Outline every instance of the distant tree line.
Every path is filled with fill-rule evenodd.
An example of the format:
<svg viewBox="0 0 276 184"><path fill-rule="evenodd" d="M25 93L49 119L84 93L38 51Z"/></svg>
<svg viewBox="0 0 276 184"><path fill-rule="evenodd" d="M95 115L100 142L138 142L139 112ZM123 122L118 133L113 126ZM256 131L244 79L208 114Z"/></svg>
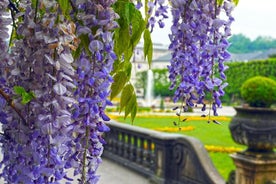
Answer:
<svg viewBox="0 0 276 184"><path fill-rule="evenodd" d="M229 38L229 41L231 44L228 50L232 53L248 53L258 51L262 51L273 48L276 48L276 39L269 37L260 36L255 39L256 40L251 41L250 38L249 38L242 34L235 34ZM276 57L276 54L275 54L270 57Z"/></svg>
<svg viewBox="0 0 276 184"><path fill-rule="evenodd" d="M258 51L262 51L267 50L272 48L276 48L276 39L269 37L260 36L255 39L256 40L251 41L250 38L249 38L242 34L235 34L229 38L229 41L231 44L228 50L232 53L248 53Z"/></svg>

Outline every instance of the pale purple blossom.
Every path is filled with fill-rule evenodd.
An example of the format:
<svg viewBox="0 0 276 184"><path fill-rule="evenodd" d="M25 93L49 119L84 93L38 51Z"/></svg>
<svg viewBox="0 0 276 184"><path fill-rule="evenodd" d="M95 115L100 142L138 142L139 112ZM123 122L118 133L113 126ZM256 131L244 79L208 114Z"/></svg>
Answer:
<svg viewBox="0 0 276 184"><path fill-rule="evenodd" d="M72 39L73 34L68 33L71 28L72 24L68 22L64 24L58 22L54 23L57 16L55 12L47 13L41 18L34 20L35 12L31 7L31 1L23 1L19 4L25 9L24 17L24 21L18 24L17 34L23 38L19 40L14 40L14 47L10 50L11 54L10 60L6 66L12 73L8 75L4 75L7 87L13 90L13 86L21 86L28 92L34 92L34 98L26 105L22 105L18 96L11 90L8 94L16 97L13 101L14 105L22 115L22 118L12 109L8 105L5 110L8 114L8 118L1 120L5 139L1 139L3 155L1 162L3 169L1 176L9 183L58 183L64 178L66 178L66 155L73 149L68 143L73 139L69 133L71 129L68 125L72 124L71 113L68 107L73 104L72 95L75 87L72 82L75 74L75 71L72 65L74 61L71 54L71 50L68 46ZM51 48L50 44L56 44L56 48ZM50 4L56 8L55 3Z"/></svg>
<svg viewBox="0 0 276 184"><path fill-rule="evenodd" d="M231 58L227 49L229 45L227 38L230 34L230 26L233 20L231 13L233 9L232 2L226 0L222 5L218 5L217 1L209 0L198 1L194 0L173 0L171 2L172 6L173 24L171 27L171 34L169 35L171 42L169 48L172 52L172 58L168 67L169 71L169 78L171 82L170 90L176 88L174 98L174 102L180 101L184 101L184 105L190 106L194 106L194 103L203 104L208 92L212 97L212 110L214 111L214 115L217 115L217 108L221 106L220 96L224 94L223 89L227 83L223 82L227 79L224 72L227 68L223 63ZM222 20L219 16L221 12L225 12L227 18ZM217 77L216 73L219 73L219 77ZM214 67L217 63L218 67ZM205 110L205 104L203 109Z"/></svg>
<svg viewBox="0 0 276 184"><path fill-rule="evenodd" d="M147 25L148 29L149 27L151 32L152 32L154 28L156 23L158 23L159 27L161 28L165 27L164 19L167 19L168 17L168 5L164 4L167 3L163 0L155 0L153 1L149 1L147 5L148 7L148 11L147 13L149 17ZM142 7L141 6L142 4L138 1L137 5L136 6L138 9Z"/></svg>
<svg viewBox="0 0 276 184"><path fill-rule="evenodd" d="M105 143L101 133L109 131L109 127L104 124L104 121L109 121L110 119L104 112L107 105L112 103L107 99L110 93L110 85L113 80L110 73L112 71L113 63L116 58L114 51L113 34L113 30L119 25L114 21L119 17L110 7L112 2L102 1L97 2L89 1L77 4L83 16L79 16L79 21L83 21L83 24L77 26L77 31L79 35L87 35L89 39L89 52L85 51L81 52L80 56L77 60L77 77L74 81L76 86L79 86L74 93L75 98L78 99L78 104L72 107L74 130L71 132L79 137L75 141L77 148L70 156L66 164L68 166L74 164L75 172L74 170L75 175L81 175L79 183L96 183L98 176L96 175L96 171L101 161L100 157L103 151L103 144ZM96 30L93 32L87 30L89 30ZM84 159L86 163L82 163ZM92 17L88 19L85 17Z"/></svg>

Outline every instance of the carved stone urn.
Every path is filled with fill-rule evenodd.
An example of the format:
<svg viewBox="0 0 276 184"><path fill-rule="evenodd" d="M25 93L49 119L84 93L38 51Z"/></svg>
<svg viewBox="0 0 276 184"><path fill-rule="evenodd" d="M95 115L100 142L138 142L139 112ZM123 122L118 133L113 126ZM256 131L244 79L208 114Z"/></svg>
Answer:
<svg viewBox="0 0 276 184"><path fill-rule="evenodd" d="M235 107L237 113L232 119L229 125L230 130L233 140L238 143L247 146L247 149L244 151L231 154L231 156L236 166L235 176L235 180L234 184L259 184L272 183L272 181L276 181L276 154L273 150L276 146L276 109L267 108L245 107Z"/></svg>
<svg viewBox="0 0 276 184"><path fill-rule="evenodd" d="M252 152L272 152L276 145L276 109L267 108L247 107L235 107L237 114L233 117L231 122L229 126L232 137L234 141L238 143L243 145L247 145L248 147L247 151Z"/></svg>
<svg viewBox="0 0 276 184"><path fill-rule="evenodd" d="M241 88L241 96L249 106L236 107L237 114L232 119L229 126L232 137L234 141L240 144L245 145L248 147L245 151L232 154L231 156L236 166L235 176L235 184L264 184L276 181L276 154L273 150L276 146L276 109L270 108L272 104L276 102L276 82L266 77L256 76L244 82Z"/></svg>

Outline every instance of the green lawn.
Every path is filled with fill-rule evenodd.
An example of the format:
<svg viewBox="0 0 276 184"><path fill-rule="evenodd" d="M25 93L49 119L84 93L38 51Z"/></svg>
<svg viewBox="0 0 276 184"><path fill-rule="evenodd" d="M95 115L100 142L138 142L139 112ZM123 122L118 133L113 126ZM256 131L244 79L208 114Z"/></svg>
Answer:
<svg viewBox="0 0 276 184"><path fill-rule="evenodd" d="M207 119L205 120L196 120L200 118L189 117L185 122L181 122L181 127L189 126L193 126L195 129L191 131L177 131L176 133L182 134L190 136L197 138L205 145L211 145L225 147L232 147L245 148L242 146L237 144L232 140L228 126L231 118L223 118L218 117L218 121L222 124L220 125L212 123L207 123ZM152 129L163 127L175 127L173 122L178 120L178 117L168 116L169 117L163 116L137 116L133 124L133 125L147 128ZM231 170L236 169L228 153L217 153L212 152L208 154L212 158L213 163L218 170L221 175L227 180L229 174ZM122 117L118 117L116 120L123 123L132 124L128 117L125 121Z"/></svg>

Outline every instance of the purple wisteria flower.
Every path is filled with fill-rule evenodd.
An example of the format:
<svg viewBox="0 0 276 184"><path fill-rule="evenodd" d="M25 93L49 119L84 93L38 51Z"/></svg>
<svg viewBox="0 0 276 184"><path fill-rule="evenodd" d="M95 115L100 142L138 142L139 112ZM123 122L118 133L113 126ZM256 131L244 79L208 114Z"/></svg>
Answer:
<svg viewBox="0 0 276 184"><path fill-rule="evenodd" d="M167 19L168 17L168 7L169 6L165 5L165 0L154 0L153 2L151 1L148 2L148 12L147 12L149 17L150 17L148 22L147 27L150 27L152 32L154 27L156 23L157 22L160 28L163 28L165 26L164 19Z"/></svg>
<svg viewBox="0 0 276 184"><path fill-rule="evenodd" d="M28 104L24 105L21 102L21 97L14 93L10 93L14 98L13 102L14 108L9 107L5 108L8 115L3 121L1 119L4 139L1 139L3 156L1 163L3 167L3 171L0 175L9 183L59 183L63 179L68 179L65 165L67 160L67 156L74 148L69 146L74 137L69 133L73 127L68 126L72 123L71 113L69 107L78 102L72 97L76 87L73 82L75 74L75 70L72 65L73 61L71 50L74 46L74 24L63 20L57 21L57 15L58 11L51 11L58 7L56 2L51 2L48 6L43 15L37 14L32 8L31 1L22 1L20 8L25 10L23 22L19 23L17 33L23 39L14 40L14 46L11 50L11 58L6 67L9 72L5 77L6 85L10 90L15 86L21 86L28 92L32 92L34 97Z"/></svg>
<svg viewBox="0 0 276 184"><path fill-rule="evenodd" d="M150 28L151 33L152 32L154 28L156 23L158 23L158 26L161 28L165 27L164 19L167 19L168 17L168 5L166 5L166 1L164 0L156 0L152 1L148 1L147 7L148 5L148 10L147 14L148 18L147 28ZM139 0L138 0L135 7L138 9L140 9L143 5L141 1Z"/></svg>
<svg viewBox="0 0 276 184"><path fill-rule="evenodd" d="M180 101L184 102L184 106L194 107L195 103L200 104L204 104L206 99L210 101L214 115L217 115L217 108L221 106L220 96L224 94L223 89L227 84L224 80L226 79L224 71L228 68L224 66L224 62L230 59L230 55L227 51L228 45L227 37L231 35L230 30L230 25L234 19L231 15L234 6L231 1L225 0L222 5L218 4L216 0L204 0L200 1L192 0L171 0L172 6L173 23L170 36L171 43L169 48L172 52L172 58L168 67L170 75L171 85L170 89L176 88L174 99L174 102ZM227 19L220 19L220 13L225 13ZM211 94L212 99L207 99L208 94Z"/></svg>
<svg viewBox="0 0 276 184"><path fill-rule="evenodd" d="M74 119L72 133L77 137L72 144L77 148L72 153L66 163L67 167L74 167L74 175L82 175L78 183L96 183L99 178L96 174L96 171L101 160L101 155L103 151L103 145L105 142L101 134L110 130L103 122L111 120L104 112L107 105L111 105L111 102L107 99L110 94L110 85L113 81L110 72L112 71L113 63L116 58L114 51L113 34L113 30L119 26L115 20L119 17L110 7L115 1L75 1L75 7L78 7L78 22L82 23L77 25L77 33L79 37L88 39L80 41L89 41L88 50L82 51L76 63L77 71L77 78L73 81L77 87L74 93L75 98L78 100L78 104L72 106L73 118Z"/></svg>
<svg viewBox="0 0 276 184"><path fill-rule="evenodd" d="M106 105L112 105L108 99L110 84L113 80L110 74L116 56L113 50L113 30L118 26L115 20L118 16L111 8L113 1L100 1L72 2L74 6L78 8L77 12L79 16L77 22L82 22L76 27L78 36L83 36L89 40L88 52L81 52L76 62L72 55L72 50L76 51L78 40L74 34L76 26L58 14L60 10L58 4L54 1L40 1L37 7L44 8L41 12L32 8L32 1L27 0L20 3L20 9L24 11L24 20L18 24L17 35L22 38L14 41L14 46L11 51L12 56L7 66L8 75L4 75L3 80L7 81L7 87L12 90L14 86L20 86L27 92L33 93L34 98L26 105L21 104L21 97L11 91L10 95L14 97L13 103L17 111L8 106L5 113L0 112L2 125L4 134L1 138L2 148L4 157L1 163L3 170L1 176L9 183L63 183L65 179L67 184L75 181L67 176L67 170L74 169L74 178L78 178L79 183L95 183L99 180L96 171L101 160L104 141L102 133L110 130L103 122L111 119L104 112ZM6 106L6 101L1 98L0 107ZM86 43L86 39L81 41Z"/></svg>

